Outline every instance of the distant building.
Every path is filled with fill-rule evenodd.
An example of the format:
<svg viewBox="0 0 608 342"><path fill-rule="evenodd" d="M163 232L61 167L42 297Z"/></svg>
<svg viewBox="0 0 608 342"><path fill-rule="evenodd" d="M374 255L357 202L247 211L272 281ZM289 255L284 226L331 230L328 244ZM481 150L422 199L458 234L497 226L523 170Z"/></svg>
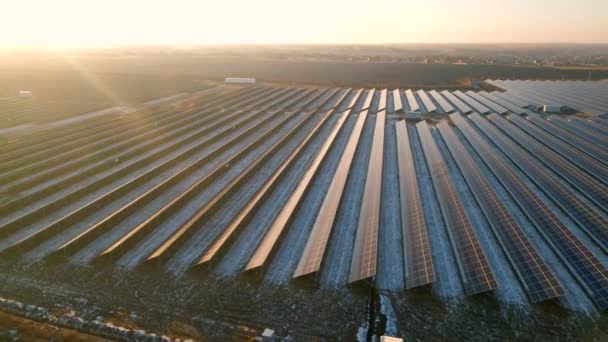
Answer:
<svg viewBox="0 0 608 342"><path fill-rule="evenodd" d="M33 96L33 95L32 91L26 90L20 90L17 95L18 95L19 98L32 98Z"/></svg>
<svg viewBox="0 0 608 342"><path fill-rule="evenodd" d="M225 78L225 83L236 84L255 84L256 82L256 78L243 78L231 77L227 77L229 78Z"/></svg>

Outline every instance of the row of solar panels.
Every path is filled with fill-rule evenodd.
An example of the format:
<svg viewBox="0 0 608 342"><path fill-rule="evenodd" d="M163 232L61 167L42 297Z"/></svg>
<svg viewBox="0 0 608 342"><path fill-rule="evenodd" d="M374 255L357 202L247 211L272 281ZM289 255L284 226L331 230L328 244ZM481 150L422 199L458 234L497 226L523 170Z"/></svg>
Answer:
<svg viewBox="0 0 608 342"><path fill-rule="evenodd" d="M512 103L522 107L531 106L537 107L548 104L551 105L566 106L593 115L600 115L608 113L608 82L554 81L499 80L487 80L486 82L505 90Z"/></svg>
<svg viewBox="0 0 608 342"><path fill-rule="evenodd" d="M523 81L514 81L488 80L487 82L493 85L507 90L506 92L466 91L430 91L394 90L391 94L394 111L448 114L454 112L465 114L473 112L484 114L491 112L502 114L506 113L525 114L531 111L526 108L532 107L537 108L548 105L566 106L593 115L608 114L608 82L577 82Z"/></svg>
<svg viewBox="0 0 608 342"><path fill-rule="evenodd" d="M473 113L467 118L455 113L449 116L456 128L451 127L444 120L437 127L474 197L531 301L539 301L564 295L563 287L501 200L455 133L455 128L460 132L503 186L564 263L575 275L594 303L601 309L608 309L608 270L597 258L546 205L538 195L527 186L511 166L511 162L528 177L593 240L603 252L608 251L608 222L606 218L606 197L608 193L605 158L602 162L595 160L591 151L583 157L578 153L589 165L578 164L574 159L574 145L552 144L560 138L541 128L548 122L540 123L535 116L534 123L515 115L506 118L491 113L487 119ZM422 120L416 127L450 241L466 291L470 294L485 292L499 286L447 170L427 123ZM413 162L405 136L407 132L403 123L397 123L400 148L400 178L402 195L402 214L403 234L406 244L407 286L416 286L434 281L434 272L424 225L424 217L416 214L420 209L418 194L414 191L415 173L408 169ZM489 140L511 161L503 159L489 148ZM583 194L593 205L580 200L578 193ZM563 183L574 186L578 191L572 190ZM598 168L586 168L591 164Z"/></svg>
<svg viewBox="0 0 608 342"><path fill-rule="evenodd" d="M464 92L460 91L449 91L445 90L440 92L433 90L428 91L420 90L414 91L410 89L403 91L399 89L395 89L388 94L389 101L390 105L386 108L389 113L398 112L415 112L426 113L447 114L455 112L465 114L476 112L481 114L485 114L491 112L502 114L511 112L519 114L524 114L528 111L509 98L503 98L500 93L477 92L469 91Z"/></svg>

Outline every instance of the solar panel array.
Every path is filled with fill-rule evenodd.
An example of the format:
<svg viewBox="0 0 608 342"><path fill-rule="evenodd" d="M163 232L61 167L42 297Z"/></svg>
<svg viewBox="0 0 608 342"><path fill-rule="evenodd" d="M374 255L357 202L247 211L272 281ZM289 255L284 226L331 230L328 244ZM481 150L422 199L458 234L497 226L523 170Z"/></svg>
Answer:
<svg viewBox="0 0 608 342"><path fill-rule="evenodd" d="M374 134L366 180L365 182L362 203L359 214L359 220L356 233L354 248L348 282L351 283L370 278L375 276L377 268L378 238L380 210L381 191L382 185L382 173L384 150L385 112L386 111L382 110L376 114Z"/></svg>
<svg viewBox="0 0 608 342"><path fill-rule="evenodd" d="M583 171L596 178L598 182L608 183L608 170L601 162L578 150L556 137L546 133L543 130L524 118L514 115L510 115L506 117L517 126L539 142L568 160L574 165L579 167Z"/></svg>
<svg viewBox="0 0 608 342"><path fill-rule="evenodd" d="M512 80L486 80L487 83L506 90L506 94L515 94L523 100L527 105L531 104L537 106L548 104L552 105L567 106L571 108L579 110L594 116L602 115L608 111L608 94L605 81L593 82L569 81L534 81Z"/></svg>
<svg viewBox="0 0 608 342"><path fill-rule="evenodd" d="M277 214L260 243L244 268L245 271L255 269L264 266L267 262L277 242L288 224L291 220L297 208L300 204L314 177L316 177L322 163L325 159L329 150L334 142L336 137L342 128L348 115L343 115L334 126L332 131L323 144L298 184L291 194L289 198L281 209ZM348 107L352 108L358 98L353 96ZM333 113L337 113L337 106L332 110L328 111L326 117ZM339 103L346 97L346 92L338 102ZM320 127L325 122L321 121L316 127ZM316 129L310 133L317 134ZM386 95L386 90L383 94ZM361 94L358 91L357 95Z"/></svg>
<svg viewBox="0 0 608 342"><path fill-rule="evenodd" d="M481 114L486 114L490 112L490 109L481 103L477 101L476 101L469 96L465 94L460 91L454 91L453 94L463 101L477 112Z"/></svg>
<svg viewBox="0 0 608 342"><path fill-rule="evenodd" d="M465 212L464 208L455 188L449 177L447 168L431 135L428 125L423 121L416 125L420 138L429 170L447 230L451 240L453 250L460 268L462 279L466 292L470 295L488 291L497 288L496 280L472 226Z"/></svg>
<svg viewBox="0 0 608 342"><path fill-rule="evenodd" d="M548 118L551 122L572 133L576 135L581 138L586 140L605 149L608 149L608 139L604 136L599 135L589 131L589 130L582 128L569 120L560 117L555 115L548 116Z"/></svg>
<svg viewBox="0 0 608 342"><path fill-rule="evenodd" d="M608 188L600 182L582 171L567 160L533 139L508 121L496 114L492 114L487 118L505 132L517 142L526 150L536 157L550 169L569 183L597 205L605 210L605 207L608 202ZM541 139L545 139L546 135L541 132Z"/></svg>
<svg viewBox="0 0 608 342"><path fill-rule="evenodd" d="M595 144L591 143L560 127L541 117L537 114L528 114L527 119L541 128L550 133L555 137L560 139L575 148L580 152L584 153L599 162L603 163L603 165L608 165L606 161L608 161L608 151Z"/></svg>
<svg viewBox="0 0 608 342"><path fill-rule="evenodd" d="M483 213L492 228L509 260L512 264L526 291L531 301L536 302L562 296L564 291L559 282L547 266L537 251L527 238L521 228L496 194L489 183L464 148L454 133L445 122L441 122L438 127L448 147Z"/></svg>
<svg viewBox="0 0 608 342"><path fill-rule="evenodd" d="M430 90L429 93L441 107L444 112L446 113L450 113L454 111L455 110L453 106L441 95L435 90Z"/></svg>
<svg viewBox="0 0 608 342"><path fill-rule="evenodd" d="M406 288L411 288L432 283L435 279L435 275L424 214L415 171L414 162L405 120L395 124L397 144L401 209L401 216L402 234L404 249L404 263Z"/></svg>
<svg viewBox="0 0 608 342"><path fill-rule="evenodd" d="M509 112L510 110L502 106L501 104L497 103L496 99L494 99L490 100L490 99L483 96L479 93L476 93L472 91L468 91L467 90L466 95L472 98L482 104L487 108L491 109L491 111L500 114L504 114ZM519 109L515 109L517 114L518 114Z"/></svg>
<svg viewBox="0 0 608 342"><path fill-rule="evenodd" d="M504 135L493 134L496 140L492 140L499 145L501 150L519 166L525 174L526 174L575 221L580 225L581 229L589 233L592 238L596 239L599 244L604 250L608 251L608 226L606 220L588 205L579 199L576 194L571 191L561 183L558 179L547 172L539 163L530 156L526 154ZM492 132L497 128L491 127L489 121L483 119L474 113L470 118L486 132Z"/></svg>
<svg viewBox="0 0 608 342"><path fill-rule="evenodd" d="M544 236L553 249L576 275L583 287L598 307L604 309L608 308L608 270L593 254L543 202L505 162L500 160L496 153L488 148L488 142L481 139L478 133L460 116L454 114L450 117L480 155L491 170L509 192L519 207L527 216L535 226L540 234ZM478 116L473 116L473 120L490 140L498 146L510 145L494 127L487 126L488 122Z"/></svg>
<svg viewBox="0 0 608 342"><path fill-rule="evenodd" d="M466 104L459 98L457 97L452 93L446 90L445 90L440 93L444 96L444 97L452 103L462 114L466 114L471 112L474 110Z"/></svg>
<svg viewBox="0 0 608 342"><path fill-rule="evenodd" d="M196 268L222 276L257 269L251 278L283 283L293 278L314 279L319 285L333 287L372 278L372 286L409 289L427 285L442 292L446 286L457 295L482 293L505 286L511 289L491 293L502 301L527 293L530 303L558 298L559 303L571 307L581 293L590 299L583 304L608 309L608 271L605 263L608 250L608 119L595 115L605 109L608 89L585 83L501 82L505 91L374 90L326 88L220 87L141 107L133 114L79 120L43 131L7 137L0 153L0 252L4 261L18 263L45 260L46 265L87 264L116 265L137 272L145 264L178 276ZM525 106L561 99L592 116L539 115ZM424 121L413 125L419 113Z"/></svg>
<svg viewBox="0 0 608 342"><path fill-rule="evenodd" d="M364 126L368 115L368 110L364 109L359 115L340 160L338 166L315 221L293 276L294 278L306 275L315 275L319 270L324 257L336 217L341 199L343 195L347 179L359 141ZM367 95L363 108L369 108L375 92L371 91Z"/></svg>

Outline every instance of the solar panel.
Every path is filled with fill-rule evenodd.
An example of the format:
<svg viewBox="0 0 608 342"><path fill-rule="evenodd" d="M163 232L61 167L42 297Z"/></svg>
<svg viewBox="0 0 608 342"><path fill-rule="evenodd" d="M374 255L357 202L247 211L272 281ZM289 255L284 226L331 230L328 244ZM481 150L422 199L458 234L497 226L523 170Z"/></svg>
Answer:
<svg viewBox="0 0 608 342"><path fill-rule="evenodd" d="M476 151L481 155L482 159L507 190L520 208L532 222L539 233L544 236L553 249L575 274L585 290L597 306L602 309L608 308L608 271L602 264L572 233L521 179L497 156L495 152L489 149L486 141L482 139L476 131L459 114L453 114L449 116ZM477 115L472 115L471 118L491 141L495 141L497 146L511 146L510 142L484 119Z"/></svg>
<svg viewBox="0 0 608 342"><path fill-rule="evenodd" d="M575 116L571 116L570 120L577 123L577 125L583 129L589 130L593 132L597 135L599 136L608 137L608 128L606 128L589 119L584 119L580 117Z"/></svg>
<svg viewBox="0 0 608 342"><path fill-rule="evenodd" d="M403 110L403 106L401 97L401 93L399 89L397 89L393 90L394 112L398 112Z"/></svg>
<svg viewBox="0 0 608 342"><path fill-rule="evenodd" d="M414 162L405 121L401 121L395 124L399 174L401 216L404 256L405 282L408 289L434 282L435 275L427 232L427 229L414 166Z"/></svg>
<svg viewBox="0 0 608 342"><path fill-rule="evenodd" d="M348 282L351 283L376 276L379 221L380 201L382 182L382 174L384 143L385 119L385 112L382 111L377 114L373 140L361 207L352 258L349 278Z"/></svg>
<svg viewBox="0 0 608 342"><path fill-rule="evenodd" d="M493 94L488 93L484 91L482 91L478 93L479 97L487 98L489 100L505 108L514 113L519 114L526 114L527 110L522 108L515 104L507 101Z"/></svg>
<svg viewBox="0 0 608 342"><path fill-rule="evenodd" d="M326 194L309 236L303 252L293 276L295 278L306 275L312 275L317 273L321 266L337 213L347 180L349 172L368 113L367 109L360 112L359 116L352 131L335 173ZM373 90L368 93L363 108L368 108L373 96Z"/></svg>
<svg viewBox="0 0 608 342"><path fill-rule="evenodd" d="M379 96L379 102L377 110L378 112L383 110L386 111L387 103L387 89L384 89L380 91Z"/></svg>
<svg viewBox="0 0 608 342"><path fill-rule="evenodd" d="M173 234L167 237L163 243L158 247L148 256L148 261L162 256L167 253L172 249L177 249L180 241L188 240L193 231L192 227L201 225L206 218L210 217L215 210L226 201L227 197L233 192L234 188L241 186L243 182L249 178L251 172L257 170L264 156L259 156L256 161L248 166L243 172L221 191L214 196L202 207L185 223ZM325 121L329 118L329 114L335 112L344 101L351 89L349 89L341 93L333 92L339 95L334 101L328 101L329 105L333 106L333 109L328 109L319 123L304 140L302 144L295 150L288 157L270 178L267 182L274 183L285 170L292 160L296 158L303 149L306 144L316 133ZM346 118L342 117L336 123L335 129L339 129ZM350 107L355 102L356 96L350 102ZM267 153L268 157L273 153ZM327 108L326 104L323 108Z"/></svg>
<svg viewBox="0 0 608 342"><path fill-rule="evenodd" d="M447 99L463 114L467 114L474 110L471 108L466 104L447 90L445 90L440 93Z"/></svg>
<svg viewBox="0 0 608 342"><path fill-rule="evenodd" d="M608 119L607 119L603 117L594 117L592 120L594 124L600 125L601 126L605 129L608 129ZM607 111L606 113L608 113Z"/></svg>
<svg viewBox="0 0 608 342"><path fill-rule="evenodd" d="M508 112L510 111L506 108L484 97L479 94L472 91L467 91L465 94L489 108L494 112L496 113L503 114Z"/></svg>
<svg viewBox="0 0 608 342"><path fill-rule="evenodd" d="M534 102L535 101L530 101L530 99L522 97L521 94L516 93L512 91L502 93L498 92L492 92L491 94L500 98L504 99L509 102L518 105L518 106L523 108L531 105L537 108L539 104Z"/></svg>
<svg viewBox="0 0 608 342"><path fill-rule="evenodd" d="M463 284L468 295L471 295L492 290L497 287L497 283L471 224L467 217L463 206L459 198L456 190L449 177L447 168L433 139L426 122L422 121L416 125L435 191L453 249L462 278Z"/></svg>
<svg viewBox="0 0 608 342"><path fill-rule="evenodd" d="M534 84L529 82L523 82L520 88L520 91L525 93L529 96L533 96L538 99L543 103L566 105L572 108L588 112L597 112L598 108L585 101L581 101L572 96L566 91L562 91L556 92L547 87L547 83Z"/></svg>
<svg viewBox="0 0 608 342"><path fill-rule="evenodd" d="M608 136L604 130L600 128L599 130L595 127L590 125L586 122L580 118L574 116L564 117L558 116L557 118L561 120L566 121L573 127L575 127L591 136L595 139L603 144L608 145Z"/></svg>
<svg viewBox="0 0 608 342"><path fill-rule="evenodd" d="M525 234L496 194L492 186L478 168L473 160L447 123L444 121L436 125L444 139L475 199L491 227L508 259L515 271L531 301L536 302L562 296L564 291L559 282L547 266L537 251L527 238Z"/></svg>
<svg viewBox="0 0 608 342"><path fill-rule="evenodd" d="M522 170L526 174L568 215L580 226L582 230L588 233L590 237L596 241L600 247L606 251L608 250L608 229L605 220L567 188L558 180L550 174L537 162L531 158L511 141L507 139L504 135L493 135L499 139L495 141L500 147ZM494 128L485 120L480 117L471 117L476 124L486 130Z"/></svg>
<svg viewBox="0 0 608 342"><path fill-rule="evenodd" d="M548 118L551 122L572 133L583 139L584 139L603 148L604 149L608 149L608 143L603 137L599 137L589 132L574 125L570 122L555 115L548 116Z"/></svg>
<svg viewBox="0 0 608 342"><path fill-rule="evenodd" d="M608 166L608 151L564 129L543 118L536 114L528 114L528 120L556 137L576 148L580 152L584 153L607 166Z"/></svg>
<svg viewBox="0 0 608 342"><path fill-rule="evenodd" d="M449 113L454 111L455 110L453 106L442 96L435 90L432 90L428 92L442 108L445 113Z"/></svg>
<svg viewBox="0 0 608 342"><path fill-rule="evenodd" d="M490 109L482 104L476 101L467 95L463 93L460 91L454 91L453 94L458 97L470 106L474 108L475 110L476 111L482 114L490 113Z"/></svg>
<svg viewBox="0 0 608 342"><path fill-rule="evenodd" d="M303 199L309 187L320 168L337 136L346 121L348 114L344 114L338 120L313 160L293 191L290 196L274 219L271 225L246 265L242 271L247 271L264 266L268 260L277 242L288 224L291 220L299 205ZM350 108L356 103L357 96L350 100ZM321 122L317 127L323 124Z"/></svg>
<svg viewBox="0 0 608 342"><path fill-rule="evenodd" d="M196 168L223 151L226 147L220 146L205 156L196 160L164 181L139 196L134 200L116 209L110 216L94 225L90 226L82 226L79 233L65 238L62 246L54 247L60 250L73 250L97 237L101 234L117 226L125 226L120 222L125 222L134 209L149 203L157 195L165 191L185 174ZM130 232L125 232L123 227L122 236L112 247L107 250L108 254L114 250L121 252L125 250L124 246L131 244L143 237L163 219L163 215L167 214L167 210L161 210L158 215L150 216L145 222L131 222L128 227L134 229ZM92 215L91 210L99 210L101 206L114 198L119 197L134 186L140 185L154 174L149 171L115 189L94 201L88 203L61 220L68 220L70 216L81 215ZM274 114L265 118L263 122L268 122L273 119ZM87 190L87 185L74 191ZM185 153L195 152L196 146ZM285 120L289 120L292 115L287 115ZM158 155L152 154L149 158L158 157ZM122 172L126 169L121 169L115 173ZM248 129L253 130L257 126L253 126ZM103 181L103 178L96 181L97 182ZM117 235L112 239L119 239ZM51 226L42 228L45 230ZM182 154L183 157L189 154ZM93 254L86 257L93 257ZM65 227L65 222L61 225ZM196 192L192 191L189 195ZM170 162L163 165L169 165Z"/></svg>
<svg viewBox="0 0 608 342"><path fill-rule="evenodd" d="M409 89L405 91L406 98L409 104L409 111L416 112L416 111L420 111L420 107L412 91L412 90Z"/></svg>
<svg viewBox="0 0 608 342"><path fill-rule="evenodd" d="M548 134L524 118L514 115L506 117L517 126L546 147L554 151L570 161L573 165L577 166L582 170L586 172L591 176L595 177L597 181L604 183L608 182L608 168L601 163L583 153L581 153L574 148L562 141Z"/></svg>
<svg viewBox="0 0 608 342"><path fill-rule="evenodd" d="M258 169L260 163L266 158L274 153L270 152L258 158L255 162L251 164L237 177L230 182L223 190L219 192L202 207L172 235L167 236L159 247L149 253L148 260L150 260L168 255L170 250L175 251L178 247L184 241L189 239L194 230L191 228L201 225L220 206L227 200L227 196L230 196L234 189L242 185L242 183L248 179L251 173ZM315 133L328 118L330 113L334 110L327 110L323 118L320 122L305 139L303 143L295 149L270 178L269 182L275 182L291 162L302 150L308 141L313 137ZM350 90L340 93L340 96L331 103L335 108L341 104ZM220 169L219 173L225 172Z"/></svg>
<svg viewBox="0 0 608 342"><path fill-rule="evenodd" d="M167 203L128 232L116 240L100 254L100 257L113 257L121 255L128 250L128 246L132 246L144 237L170 221L173 221L177 219L174 214L179 212L193 197L210 183L225 173L225 167L220 165L204 177L200 178L194 183L172 200ZM170 235L164 242L162 238L156 239L153 243L161 243L160 248L163 250L175 241L190 228L190 224L182 227L174 232L177 236L174 240ZM251 143L243 149L229 160L224 161L226 164L230 164L235 160L237 160L254 149L257 145ZM195 213L191 219L198 221L208 209L207 204L215 205L216 198L212 198L211 203L207 203ZM330 96L323 96L323 102L319 103L318 108L323 106L339 91L336 89L328 92ZM143 248L152 249L152 252L160 246L155 246L148 242ZM306 138L312 137L321 125L317 125ZM321 122L325 121L330 113L327 113ZM256 163L261 161L263 158L258 157ZM310 112L306 117L310 117L314 114ZM341 99L346 95L342 94ZM269 152L267 156L272 155ZM228 187L223 190L227 191Z"/></svg>
<svg viewBox="0 0 608 342"><path fill-rule="evenodd" d="M508 121L496 114L488 115L488 119L509 135L527 151L538 158L538 160L579 191L586 197L593 202L600 208L606 210L606 205L608 205L608 187L582 171L571 163L554 152L534 140ZM591 220L597 225L605 225L608 229L608 223L598 219ZM541 132L543 139L548 135ZM544 172L547 176L551 175Z"/></svg>
<svg viewBox="0 0 608 342"><path fill-rule="evenodd" d="M437 108L430 98L428 96L423 90L418 90L417 93L422 102L426 109L428 113L436 112Z"/></svg>

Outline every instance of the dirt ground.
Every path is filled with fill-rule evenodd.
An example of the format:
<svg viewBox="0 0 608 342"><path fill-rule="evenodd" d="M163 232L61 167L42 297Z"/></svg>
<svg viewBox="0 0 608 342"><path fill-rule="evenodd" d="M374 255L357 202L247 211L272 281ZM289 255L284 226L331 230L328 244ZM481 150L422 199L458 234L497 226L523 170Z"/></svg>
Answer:
<svg viewBox="0 0 608 342"><path fill-rule="evenodd" d="M98 342L110 340L79 332L72 330L61 328L55 326L26 319L5 313L0 310L0 340L5 341L10 341L14 340L39 342L54 341Z"/></svg>

